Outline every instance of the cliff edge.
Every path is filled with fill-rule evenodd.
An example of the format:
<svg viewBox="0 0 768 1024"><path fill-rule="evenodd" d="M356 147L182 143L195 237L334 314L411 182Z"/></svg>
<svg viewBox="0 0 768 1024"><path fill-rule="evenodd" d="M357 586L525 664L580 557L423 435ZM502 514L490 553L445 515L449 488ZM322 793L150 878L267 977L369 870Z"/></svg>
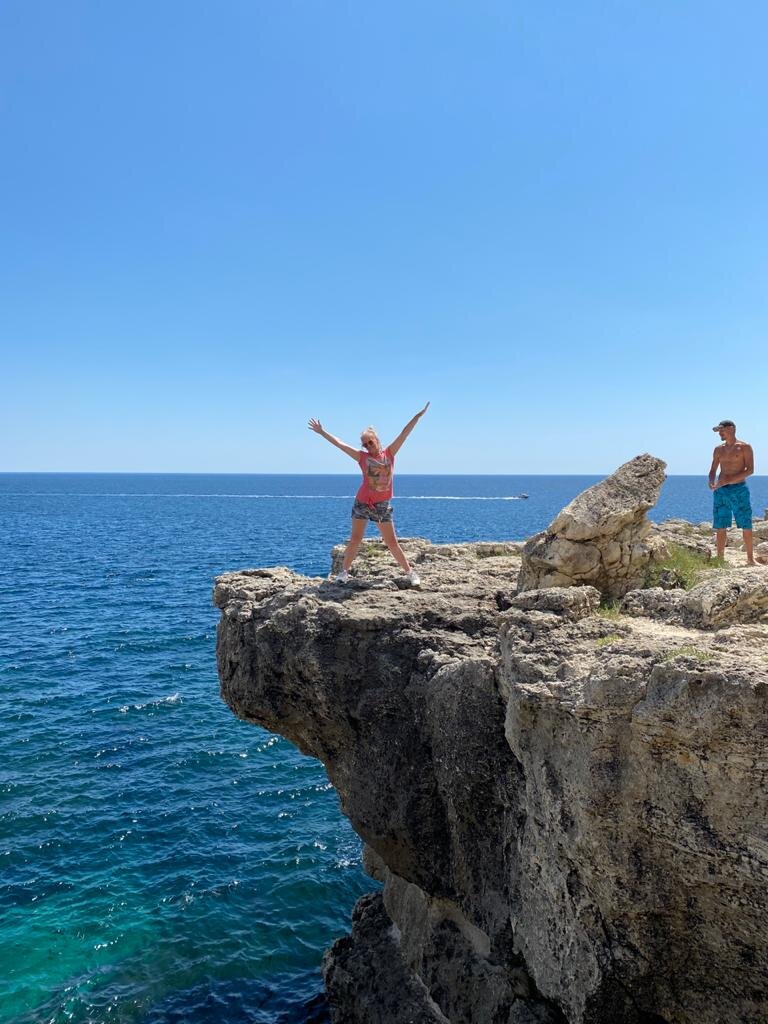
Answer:
<svg viewBox="0 0 768 1024"><path fill-rule="evenodd" d="M324 971L335 1024L442 1022L484 1024L714 1024L766 1021L768 1012L768 571L724 568L701 581L697 616L654 616L654 589L634 590L618 609L601 608L599 591L590 586L519 590L520 544L435 545L415 539L402 543L423 578L423 590L403 589L379 544L365 547L358 579L345 586L276 568L219 576L213 597L220 610L218 664L223 697L238 716L281 734L324 763L344 811L365 843L365 864L384 890L363 898L354 910L352 934L338 941L325 956ZM706 616L724 606L748 609L749 624ZM696 591L655 590L681 607Z"/></svg>

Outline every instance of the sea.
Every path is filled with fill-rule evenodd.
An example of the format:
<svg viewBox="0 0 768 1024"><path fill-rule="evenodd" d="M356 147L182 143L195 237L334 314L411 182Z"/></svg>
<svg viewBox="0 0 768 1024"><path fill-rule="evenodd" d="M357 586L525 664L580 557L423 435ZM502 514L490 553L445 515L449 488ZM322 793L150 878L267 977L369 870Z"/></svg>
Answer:
<svg viewBox="0 0 768 1024"><path fill-rule="evenodd" d="M354 901L376 886L362 871L360 843L343 815L321 764L300 754L284 739L236 719L220 698L215 663L216 612L211 603L212 580L219 572L279 564L310 575L328 574L331 547L346 539L357 477L296 475L4 474L0 475L0 1021L15 1024L172 1024L320 1024L329 1020L319 969L322 951L346 931ZM439 542L521 539L545 527L559 510L598 476L400 476L394 503L398 533ZM712 501L704 476L668 478L652 517L707 521ZM755 515L768 506L768 476L750 480Z"/></svg>

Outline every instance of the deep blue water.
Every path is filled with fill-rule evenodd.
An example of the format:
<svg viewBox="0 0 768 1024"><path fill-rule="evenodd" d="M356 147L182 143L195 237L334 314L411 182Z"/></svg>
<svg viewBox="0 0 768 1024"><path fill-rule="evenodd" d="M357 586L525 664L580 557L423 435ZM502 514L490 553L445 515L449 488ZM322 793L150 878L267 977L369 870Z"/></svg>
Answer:
<svg viewBox="0 0 768 1024"><path fill-rule="evenodd" d="M0 908L0 1020L21 1024L43 1022L285 1022L325 1020L318 966L322 950L345 931L353 901L373 886L360 869L360 844L342 816L321 765L299 755L286 741L236 720L218 697L215 657L216 612L210 604L211 579L221 571L280 563L314 575L328 572L330 546L345 539L356 476L273 476L0 474ZM398 476L395 506L398 532L442 541L520 539L544 527L562 506L597 477ZM652 518L708 519L712 499L702 476L670 478ZM756 515L768 505L768 477L750 480Z"/></svg>

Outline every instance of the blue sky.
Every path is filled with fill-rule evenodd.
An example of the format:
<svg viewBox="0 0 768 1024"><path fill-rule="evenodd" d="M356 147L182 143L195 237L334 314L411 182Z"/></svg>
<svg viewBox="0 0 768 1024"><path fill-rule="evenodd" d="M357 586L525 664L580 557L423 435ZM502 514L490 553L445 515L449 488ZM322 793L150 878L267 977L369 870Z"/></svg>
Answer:
<svg viewBox="0 0 768 1024"><path fill-rule="evenodd" d="M2 199L0 242L0 470L268 472L349 472L349 460L305 429L310 415L353 444L369 422L389 439L428 398L433 405L399 457L400 472L603 473L644 449L668 460L670 473L707 472L714 441L711 424L729 416L756 449L758 473L768 447L765 400L768 293L768 82L765 59L768 8L760 3L566 2L247 0L112 3L5 0L0 9L0 108Z"/></svg>

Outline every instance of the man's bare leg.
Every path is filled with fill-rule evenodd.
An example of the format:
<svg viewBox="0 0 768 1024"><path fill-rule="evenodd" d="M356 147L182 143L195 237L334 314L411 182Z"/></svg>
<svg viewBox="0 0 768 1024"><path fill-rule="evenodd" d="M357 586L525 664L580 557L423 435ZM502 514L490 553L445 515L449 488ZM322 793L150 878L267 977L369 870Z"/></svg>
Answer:
<svg viewBox="0 0 768 1024"><path fill-rule="evenodd" d="M725 551L727 535L726 529L718 529L715 531L716 537L716 549L718 558L723 558Z"/></svg>
<svg viewBox="0 0 768 1024"><path fill-rule="evenodd" d="M747 556L747 565L751 566L755 564L753 553L753 533L752 529L746 529L742 531L744 546Z"/></svg>

